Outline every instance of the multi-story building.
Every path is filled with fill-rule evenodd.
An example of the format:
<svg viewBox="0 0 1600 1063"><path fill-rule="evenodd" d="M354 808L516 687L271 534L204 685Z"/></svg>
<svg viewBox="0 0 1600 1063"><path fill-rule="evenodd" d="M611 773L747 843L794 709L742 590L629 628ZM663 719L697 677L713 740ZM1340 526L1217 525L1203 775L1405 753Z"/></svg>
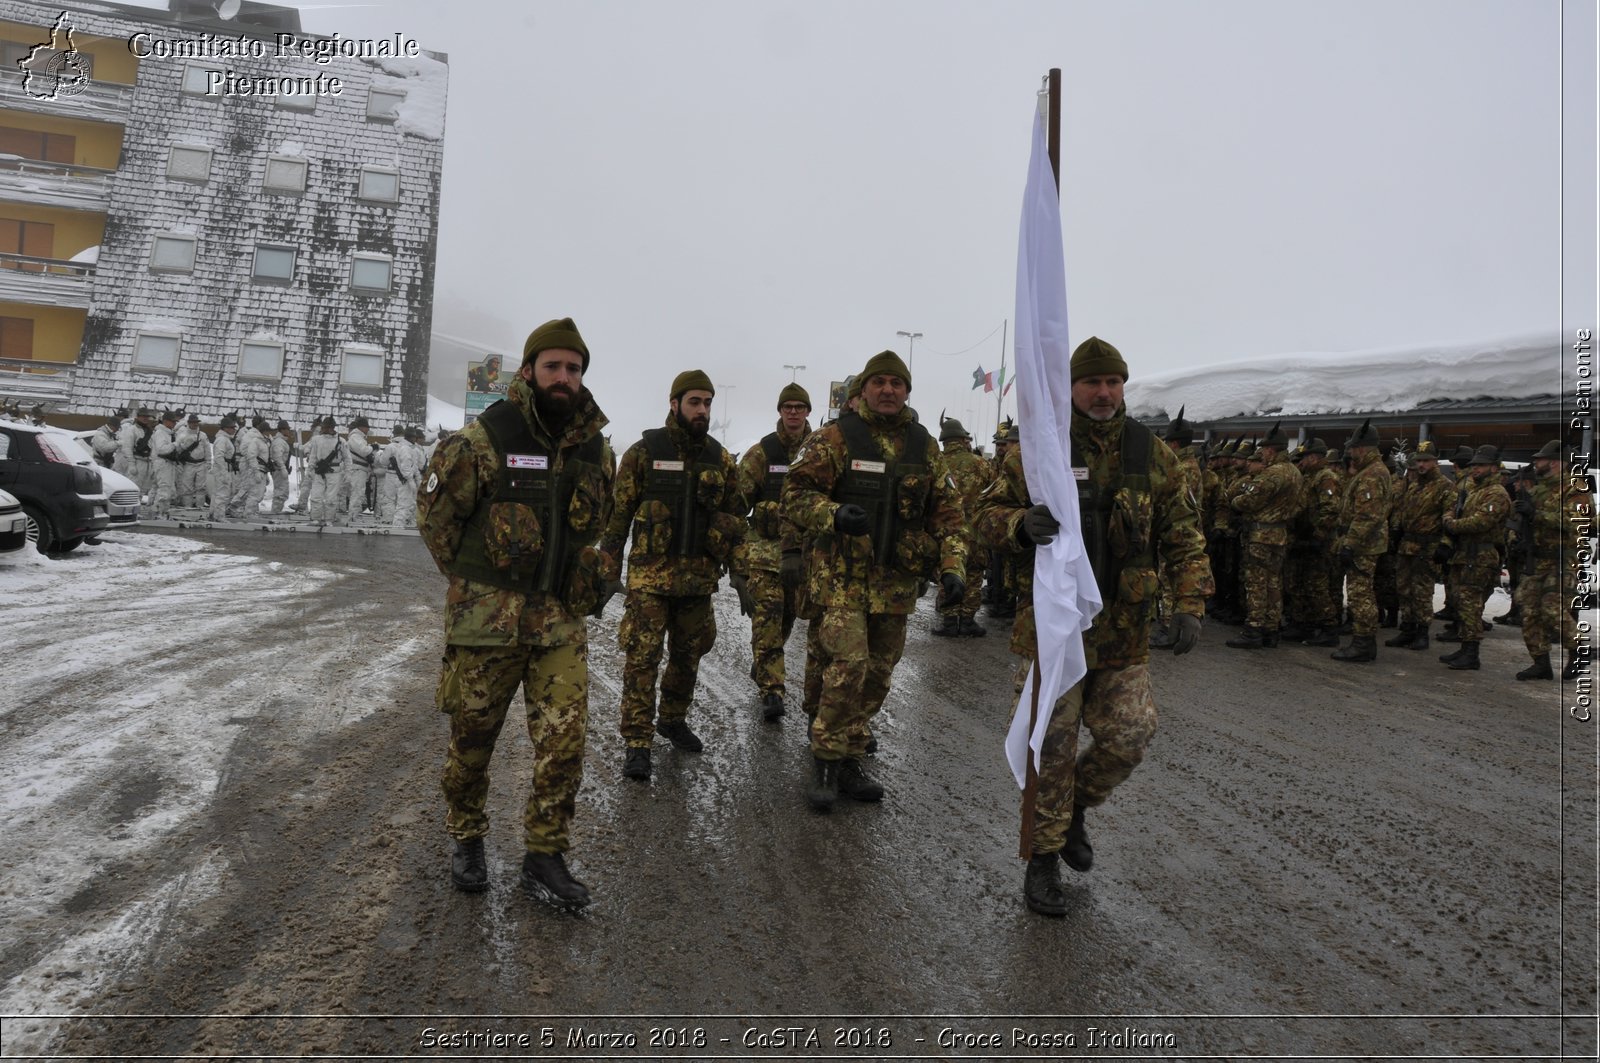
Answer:
<svg viewBox="0 0 1600 1063"><path fill-rule="evenodd" d="M51 399L56 411L93 415L131 403L198 409L208 421L235 408L303 424L314 416L367 414L375 425L425 418L447 75L445 57L400 34L380 41L306 35L293 8L234 1L170 0L167 11L92 1L62 5L0 0L0 395Z"/></svg>

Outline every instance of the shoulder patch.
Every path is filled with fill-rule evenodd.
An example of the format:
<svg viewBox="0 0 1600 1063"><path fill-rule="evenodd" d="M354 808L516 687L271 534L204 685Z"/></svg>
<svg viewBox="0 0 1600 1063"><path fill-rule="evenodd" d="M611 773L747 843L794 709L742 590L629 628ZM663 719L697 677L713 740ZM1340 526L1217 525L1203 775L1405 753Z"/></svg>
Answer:
<svg viewBox="0 0 1600 1063"><path fill-rule="evenodd" d="M425 487L426 493L432 493L437 489L439 482L439 478L437 472L432 472Z"/></svg>

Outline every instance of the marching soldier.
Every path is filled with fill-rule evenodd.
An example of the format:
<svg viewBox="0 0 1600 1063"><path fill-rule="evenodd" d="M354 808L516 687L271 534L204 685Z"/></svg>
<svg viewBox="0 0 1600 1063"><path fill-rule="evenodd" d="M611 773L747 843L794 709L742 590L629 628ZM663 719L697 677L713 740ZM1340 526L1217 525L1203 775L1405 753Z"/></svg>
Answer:
<svg viewBox="0 0 1600 1063"><path fill-rule="evenodd" d="M240 465L235 440L237 432L237 422L233 414L226 414L221 418L219 428L212 443L210 520L220 522L232 519L233 514L228 507L233 496Z"/></svg>
<svg viewBox="0 0 1600 1063"><path fill-rule="evenodd" d="M863 386L857 414L824 427L808 439L784 483L784 513L809 543L807 598L823 612L817 625L822 687L810 742L813 759L806 799L815 811L829 812L841 794L859 801L881 801L884 791L862 768L872 720L887 696L893 671L903 652L908 615L915 609L919 580L938 579L945 601L960 601L965 593L966 541L960 497L930 432L913 419L907 404L912 382L909 370L893 351L884 351L869 359L858 379Z"/></svg>
<svg viewBox="0 0 1600 1063"><path fill-rule="evenodd" d="M588 716L587 613L599 603L605 578L594 542L606 522L614 468L602 432L607 420L582 382L591 355L570 318L536 327L525 343L522 364L502 399L438 450L420 494L420 534L448 582L444 657L437 706L450 719L450 739L442 777L447 831L454 841L450 880L460 891L481 892L489 885L484 843L490 762L514 694L521 687L529 737L534 748L533 781L524 812L521 884L526 891L560 908L577 909L591 902L590 892L569 870L564 859L582 775Z"/></svg>
<svg viewBox="0 0 1600 1063"><path fill-rule="evenodd" d="M1345 577L1352 625L1351 643L1329 655L1337 661L1364 663L1376 660L1376 633L1378 629L1378 612L1374 582L1378 557L1388 549L1388 520L1392 503L1392 479L1381 458L1378 433L1367 420L1348 441L1345 450L1351 460L1353 472L1345 487L1342 512L1343 531L1335 545L1335 553Z"/></svg>
<svg viewBox="0 0 1600 1063"><path fill-rule="evenodd" d="M178 455L177 476L177 504L183 508L200 509L209 503L206 497L206 478L211 462L211 443L201 429L201 419L199 413L189 413L184 425L178 429L175 441Z"/></svg>
<svg viewBox="0 0 1600 1063"><path fill-rule="evenodd" d="M153 477L155 484L154 515L156 519L169 519L172 502L177 494L177 486L179 459L176 443L175 428L180 415L171 409L163 409L157 426L152 432L150 445L153 457Z"/></svg>
<svg viewBox="0 0 1600 1063"><path fill-rule="evenodd" d="M114 468L118 447L118 437L125 411L118 410L112 412L105 423L97 429L91 438L90 443L96 462L105 468Z"/></svg>
<svg viewBox="0 0 1600 1063"><path fill-rule="evenodd" d="M976 637L985 635L986 631L976 620L976 614L981 604L982 584L988 562L987 549L974 539L971 533L971 522L980 496L993 480L994 475L989 463L971 450L971 436L955 418L942 418L940 425L940 440L944 463L961 497L965 523L968 530L966 565L964 576L965 594L960 601L942 600L936 609L939 619L931 634L945 636Z"/></svg>
<svg viewBox="0 0 1600 1063"><path fill-rule="evenodd" d="M1450 483L1438 472L1438 453L1432 440L1423 440L1411 457L1407 477L1394 505L1393 524L1399 536L1396 559L1396 581L1399 604L1399 633L1384 642L1386 646L1420 650L1429 649L1434 592L1438 574L1433 556L1443 541L1442 519L1454 496Z"/></svg>
<svg viewBox="0 0 1600 1063"><path fill-rule="evenodd" d="M1522 617L1522 634L1533 664L1515 675L1518 680L1553 679L1549 648L1559 637L1568 659L1561 678L1577 678L1581 637L1568 606L1578 597L1579 558L1583 555L1581 529L1593 522L1591 499L1585 479L1565 476L1563 448L1553 439L1534 455L1533 465L1537 475L1533 489L1520 493L1511 505L1520 520L1531 525L1531 570L1525 566L1517 591Z"/></svg>
<svg viewBox="0 0 1600 1063"><path fill-rule="evenodd" d="M1245 478L1236 483L1229 497L1229 507L1243 519L1242 536L1244 543L1242 581L1246 592L1247 612L1245 627L1225 644L1233 648L1274 648L1278 645L1283 603L1283 570L1289 536L1289 525L1299 513L1302 503L1302 476L1285 455L1287 436L1276 423L1253 456Z"/></svg>
<svg viewBox="0 0 1600 1063"><path fill-rule="evenodd" d="M736 462L708 432L714 388L706 373L693 369L678 374L671 387L666 425L649 431L623 454L617 473L614 511L599 545L610 571L619 570L623 546L631 536L624 612L617 639L626 654L619 726L627 748L622 775L643 782L651 777L651 727L681 751L699 752L704 744L687 723L701 657L715 644L716 624L711 602L724 564L729 563L744 534L743 514L749 510L740 491ZM656 698L657 674L665 647L668 665L660 681L659 713Z"/></svg>
<svg viewBox="0 0 1600 1063"><path fill-rule="evenodd" d="M366 439L366 432L370 425L365 415L352 419L346 439L346 445L349 456L348 475L348 495L347 524L361 516L365 509L368 483L375 455L375 448Z"/></svg>
<svg viewBox="0 0 1600 1063"><path fill-rule="evenodd" d="M1459 487L1455 504L1442 518L1443 528L1454 540L1449 565L1457 571L1457 608L1459 616L1460 647L1453 653L1439 657L1453 670L1479 670L1479 648L1484 628L1483 609L1489 590L1501 569L1498 544L1503 538L1512 503L1499 478L1500 466L1496 449L1488 444L1480 446L1471 459L1467 483Z"/></svg>
<svg viewBox="0 0 1600 1063"><path fill-rule="evenodd" d="M794 382L780 390L777 403L778 427L747 451L738 465L739 490L752 507L747 537L735 553L735 570L730 580L741 600L741 608L751 619L752 677L757 686L765 721L772 722L784 716L786 691L784 649L796 621L798 568L787 582L782 574L785 530L781 507L782 485L795 455L812 430L808 418L812 406L806 389Z"/></svg>

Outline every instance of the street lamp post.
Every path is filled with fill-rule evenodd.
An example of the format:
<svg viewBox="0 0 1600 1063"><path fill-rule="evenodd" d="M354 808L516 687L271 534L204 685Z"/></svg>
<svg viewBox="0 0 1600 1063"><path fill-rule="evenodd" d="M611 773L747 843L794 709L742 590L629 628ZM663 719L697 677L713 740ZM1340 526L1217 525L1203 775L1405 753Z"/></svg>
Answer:
<svg viewBox="0 0 1600 1063"><path fill-rule="evenodd" d="M897 336L908 337L908 353L907 366L908 370L914 370L914 342L916 338L921 338L923 334L919 332L901 331L897 331Z"/></svg>
<svg viewBox="0 0 1600 1063"><path fill-rule="evenodd" d="M803 364L784 364L783 368L789 368L792 372L791 382L796 381L798 371L804 370L808 367Z"/></svg>

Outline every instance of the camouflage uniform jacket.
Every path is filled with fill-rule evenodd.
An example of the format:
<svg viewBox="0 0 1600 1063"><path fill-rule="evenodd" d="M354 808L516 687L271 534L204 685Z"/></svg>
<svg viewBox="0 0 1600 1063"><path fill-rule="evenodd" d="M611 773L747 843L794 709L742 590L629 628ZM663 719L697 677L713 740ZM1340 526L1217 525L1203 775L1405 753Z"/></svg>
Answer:
<svg viewBox="0 0 1600 1063"><path fill-rule="evenodd" d="M1247 541L1277 546L1287 545L1289 538L1289 524L1299 513L1303 505L1302 480L1299 470L1280 452L1258 473L1246 476L1236 483L1230 492L1229 506L1246 520L1243 529Z"/></svg>
<svg viewBox="0 0 1600 1063"><path fill-rule="evenodd" d="M1207 531L1224 533L1237 530L1237 515L1230 503L1230 498L1234 488L1243 477L1243 469L1239 466L1230 464L1227 468L1219 471L1216 497L1211 526Z"/></svg>
<svg viewBox="0 0 1600 1063"><path fill-rule="evenodd" d="M1506 522L1511 515L1510 498L1496 473L1480 481L1472 480L1464 497L1453 501L1442 519L1445 530L1455 538L1457 545L1449 563L1456 565L1486 562L1490 555L1498 556L1498 547L1503 544L1506 532ZM1455 515L1459 506L1460 516Z"/></svg>
<svg viewBox="0 0 1600 1063"><path fill-rule="evenodd" d="M1325 465L1307 475L1303 474L1306 501L1301 523L1307 541L1314 544L1320 543L1325 551L1337 537L1341 520L1342 500L1338 475Z"/></svg>
<svg viewBox="0 0 1600 1063"><path fill-rule="evenodd" d="M771 466L763 440L748 449L738 464L738 485L743 497L751 504L752 511L749 517L749 533L735 552L732 570L745 574L752 570L775 572L780 568L786 527L782 517L781 497L776 501L762 499L770 477L787 474L787 468L812 430L809 422L794 436L785 436L781 419L774 434L786 453L786 463L778 472Z"/></svg>
<svg viewBox="0 0 1600 1063"><path fill-rule="evenodd" d="M615 461L608 447L603 447L600 467L577 484L568 511L568 542L577 560L572 582L560 595L535 591L523 593L450 573L449 566L459 555L467 523L480 508L492 505L507 459L498 453L483 425L473 422L440 444L428 467L418 495L417 524L419 533L441 571L449 577L445 620L447 644L462 646L554 646L585 642L587 634L584 617L603 578L616 578L616 572L607 572L592 546L609 512ZM533 436L551 452L549 470L553 475L574 459L577 449L609 423L586 388L581 391L567 430L557 439L541 422L534 409L532 388L519 377L512 381L506 396L522 413Z"/></svg>
<svg viewBox="0 0 1600 1063"><path fill-rule="evenodd" d="M1205 486L1204 481L1204 474L1200 466L1197 448L1193 444L1173 450L1178 460L1197 512L1203 512Z"/></svg>
<svg viewBox="0 0 1600 1063"><path fill-rule="evenodd" d="M1576 481L1557 473L1538 478L1532 489L1535 510L1533 522L1533 548L1536 561L1545 564L1559 561L1568 570L1577 568L1585 530L1592 522L1592 498L1581 478Z"/></svg>
<svg viewBox="0 0 1600 1063"><path fill-rule="evenodd" d="M599 546L609 558L618 558L631 533L632 544L628 555L627 588L675 597L708 595L716 592L724 564L729 564L745 533L744 514L750 510L740 489L738 467L733 456L718 444L719 455L714 462L706 457L711 437L692 438L669 412L665 427L683 474L693 475L695 507L709 513L704 552L692 557L674 554L673 540L678 531L671 507L663 500L644 497L655 466L646 438L634 443L622 456L617 473L613 511ZM700 468L702 458L715 467Z"/></svg>
<svg viewBox="0 0 1600 1063"><path fill-rule="evenodd" d="M809 547L806 596L812 608L849 608L873 614L909 614L915 610L919 581L952 573L963 578L968 547L961 498L935 440L929 435L924 454L904 454L910 415L904 408L896 417L886 417L867 411L855 416L864 422L885 465L920 465L926 469L911 481L903 478L895 496L906 526L895 545L895 564L880 564L870 536L843 536L834 531L834 514L841 504L835 497L853 460L840 420L823 427L807 439L784 484L783 512Z"/></svg>
<svg viewBox="0 0 1600 1063"><path fill-rule="evenodd" d="M957 440L953 440L943 445L942 455L948 472L955 483L962 501L964 518L969 530L979 497L995 477L995 472L988 462L973 452L968 444Z"/></svg>
<svg viewBox="0 0 1600 1063"><path fill-rule="evenodd" d="M1375 451L1368 455L1344 485L1341 521L1343 532L1334 547L1335 554L1348 547L1358 556L1374 556L1386 553L1388 546L1388 520L1391 507L1392 480L1379 455Z"/></svg>
<svg viewBox="0 0 1600 1063"><path fill-rule="evenodd" d="M1203 532L1208 532L1212 529L1221 485L1221 481L1216 470L1208 467L1202 471L1199 491L1197 498L1201 520L1201 528Z"/></svg>
<svg viewBox="0 0 1600 1063"><path fill-rule="evenodd" d="M1453 504L1456 493L1449 482L1435 469L1425 477L1419 473L1413 473L1407 481L1394 506L1393 524L1401 535L1398 554L1429 558L1443 537L1442 517Z"/></svg>
<svg viewBox="0 0 1600 1063"><path fill-rule="evenodd" d="M1121 534L1107 531L1115 553L1118 540L1147 543L1145 550L1127 549L1116 586L1102 589L1103 607L1084 638L1088 668L1119 668L1149 660L1148 640L1158 595L1155 565L1159 556L1176 602L1175 612L1199 617L1215 588L1195 507L1176 457L1165 446L1152 445L1148 470L1149 493L1129 491L1125 505L1117 506L1137 525ZM1011 640L1011 651L1030 660L1037 652L1032 600L1033 546L1023 546L1017 536L1026 511L1032 504L1026 485L1022 456L1019 449L1008 454L1001 477L982 495L975 524L980 539L996 550L1020 555L1018 609ZM1111 421L1099 422L1074 414L1071 424L1073 459L1085 463L1090 481L1107 489L1121 483L1121 442L1125 413L1121 410Z"/></svg>

